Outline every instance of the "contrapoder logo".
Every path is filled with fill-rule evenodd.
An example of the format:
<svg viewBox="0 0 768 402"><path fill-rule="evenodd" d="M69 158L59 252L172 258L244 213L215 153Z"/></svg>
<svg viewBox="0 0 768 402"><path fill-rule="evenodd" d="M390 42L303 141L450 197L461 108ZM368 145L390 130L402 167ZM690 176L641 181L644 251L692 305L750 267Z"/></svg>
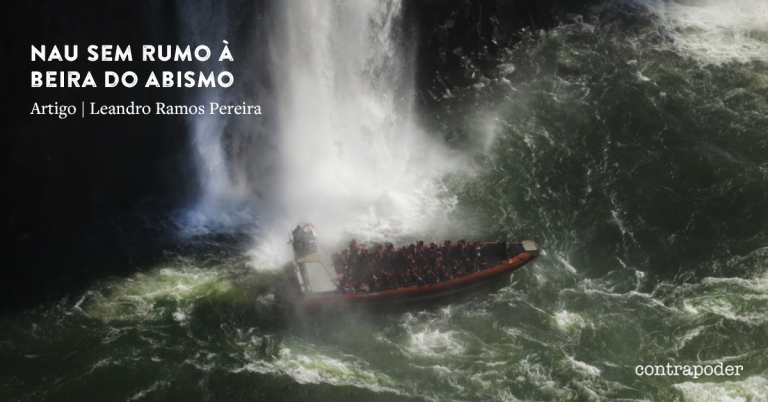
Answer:
<svg viewBox="0 0 768 402"><path fill-rule="evenodd" d="M695 378L703 375L708 376L716 375L717 376L740 376L740 372L744 367L740 365L732 366L731 365L725 366L722 362L716 365L672 365L668 363L665 365L638 365L635 369L635 374L639 376L685 376Z"/></svg>

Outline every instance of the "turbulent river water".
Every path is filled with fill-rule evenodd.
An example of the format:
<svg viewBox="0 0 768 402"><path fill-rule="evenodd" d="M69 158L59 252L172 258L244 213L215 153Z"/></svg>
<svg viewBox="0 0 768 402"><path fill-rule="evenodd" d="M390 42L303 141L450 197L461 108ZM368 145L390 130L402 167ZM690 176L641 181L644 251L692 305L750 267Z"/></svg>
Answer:
<svg viewBox="0 0 768 402"><path fill-rule="evenodd" d="M768 396L768 6L764 1L615 1L606 2L539 37L533 36L511 51L496 77L446 94L429 116L414 116L409 79L414 50L388 47L396 36L399 2L361 1L355 5L284 10L271 49L284 68L273 74L284 83L275 102L282 110L278 129L289 150L279 171L288 182L274 198L247 208L205 204L157 218L137 214L118 220L127 251L153 249L158 261L127 277L104 279L55 303L3 316L0 327L0 400L27 400L212 400L328 400L531 401L598 400L765 401ZM351 238L408 242L420 238L537 239L546 253L500 289L429 304L374 312L360 310L310 317L281 314L272 289L286 255L284 224L300 219L313 220L330 245ZM721 362L745 367L739 376L637 376L636 365L714 365ZM303 49L296 38L312 33L317 42ZM209 140L198 153L205 165L207 150ZM312 153L315 159L303 164L302 153Z"/></svg>

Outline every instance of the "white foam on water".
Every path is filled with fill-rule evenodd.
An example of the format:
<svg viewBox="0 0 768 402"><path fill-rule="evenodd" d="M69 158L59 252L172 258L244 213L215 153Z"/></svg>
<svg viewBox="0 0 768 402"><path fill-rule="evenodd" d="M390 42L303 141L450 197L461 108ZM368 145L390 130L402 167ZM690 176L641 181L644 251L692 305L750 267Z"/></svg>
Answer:
<svg viewBox="0 0 768 402"><path fill-rule="evenodd" d="M573 313L571 313L566 310L562 310L555 314L555 321L558 327L562 330L566 330L579 329L584 328L586 324L584 319L580 315Z"/></svg>
<svg viewBox="0 0 768 402"><path fill-rule="evenodd" d="M553 400L568 400L571 396L569 390L562 388L553 380L551 368L547 367L536 361L538 360L535 355L530 355L516 363L516 369L520 374L513 379L519 383L530 383L537 387L542 392L549 396Z"/></svg>
<svg viewBox="0 0 768 402"><path fill-rule="evenodd" d="M106 336L101 341L104 345L112 342L116 340L126 333L130 329L126 328L120 328L110 327L107 332Z"/></svg>
<svg viewBox="0 0 768 402"><path fill-rule="evenodd" d="M264 270L270 270L276 267L280 267L287 262L293 260L293 253L291 245L289 244L290 234L287 228L282 233L278 230L265 231L256 237L256 246L247 252L249 259L248 265L255 270L259 271ZM322 232L318 232L318 237L322 237Z"/></svg>
<svg viewBox="0 0 768 402"><path fill-rule="evenodd" d="M619 228L622 234L622 235L626 234L630 236L632 238L634 238L634 233L625 227L625 226L620 216L621 216L621 211L619 210L612 210L611 215L618 228Z"/></svg>
<svg viewBox="0 0 768 402"><path fill-rule="evenodd" d="M115 279L102 285L102 289L89 291L77 307L89 316L96 317L109 321L114 320L134 320L138 321L162 319L168 315L178 322L184 322L188 320L194 300L216 294L223 294L231 288L231 283L216 271L196 268L162 268L143 273L137 273L128 278ZM167 300L172 300L176 303L168 304Z"/></svg>
<svg viewBox="0 0 768 402"><path fill-rule="evenodd" d="M438 378L441 382L440 388L441 388L448 393L456 395L465 390L464 386L460 384L460 381L466 377L466 373L457 368L452 368L441 365L424 367L430 374L430 376ZM449 389L443 388L446 383L451 388Z"/></svg>
<svg viewBox="0 0 768 402"><path fill-rule="evenodd" d="M297 352L289 348L284 348L279 351L277 358L273 360L266 360L256 357L249 358L251 362L242 367L232 370L232 372L250 371L263 374L272 373L277 373L289 376L300 384L328 384L342 386L351 386L382 393L389 393L397 395L408 395L391 379L387 375L367 369L362 362L349 361L324 355L313 351L305 350L301 352Z"/></svg>
<svg viewBox="0 0 768 402"><path fill-rule="evenodd" d="M733 362L738 364L739 361L743 361L750 356L754 354L753 352L743 354L734 356L720 356L715 359L711 360L704 360L696 361L697 364L716 365L722 363L726 363Z"/></svg>
<svg viewBox="0 0 768 402"><path fill-rule="evenodd" d="M702 280L702 284L707 285L713 284L716 285L722 284L727 285L731 285L741 287L748 291L759 293L768 293L768 272L766 272L761 275L751 278L743 278L735 277L719 278L707 277Z"/></svg>
<svg viewBox="0 0 768 402"><path fill-rule="evenodd" d="M492 370L478 373L472 374L470 378L471 381L479 386L479 388L484 390L493 389L498 386L498 383L506 379L503 373L496 371Z"/></svg>
<svg viewBox="0 0 768 402"><path fill-rule="evenodd" d="M652 15L664 34L672 39L671 47L708 64L721 64L731 62L738 62L742 63L757 60L768 61L768 2L761 0L619 0L618 2L632 7L639 14Z"/></svg>
<svg viewBox="0 0 768 402"><path fill-rule="evenodd" d="M743 296L726 295L705 296L688 299L685 303L690 305L685 307L687 312L697 315L708 313L713 314L731 321L735 321L753 325L759 325L768 322L768 316L760 312L750 312L751 309L741 305L738 301L733 299L733 296L744 300Z"/></svg>
<svg viewBox="0 0 768 402"><path fill-rule="evenodd" d="M673 385L682 395L683 402L764 402L768 401L768 381L765 377L753 376L741 382L732 381L728 381L716 383L710 382L705 383L693 382L686 382Z"/></svg>
<svg viewBox="0 0 768 402"><path fill-rule="evenodd" d="M111 358L103 358L96 362L90 366L90 369L87 374L93 373L94 371L104 367L107 367L113 365L117 365L119 364L119 360L114 360Z"/></svg>
<svg viewBox="0 0 768 402"><path fill-rule="evenodd" d="M684 301L683 304L682 310L687 313L693 315L697 315L701 314L699 310L692 306L691 305L688 301Z"/></svg>
<svg viewBox="0 0 768 402"><path fill-rule="evenodd" d="M580 361L576 360L570 356L566 356L570 365L574 368L590 376L598 377L601 373L600 369L596 367Z"/></svg>
<svg viewBox="0 0 768 402"><path fill-rule="evenodd" d="M746 323L752 325L760 325L768 321L768 316L759 312L761 306L768 308L768 273L762 273L751 278L740 278L736 277L722 278L715 278L711 277L705 278L698 284L683 285L679 290L682 294L682 305L680 310L690 315L697 316L708 313L722 317L728 320Z"/></svg>
<svg viewBox="0 0 768 402"><path fill-rule="evenodd" d="M184 363L188 364L193 366L199 370L208 372L214 370L221 368L220 364L216 360L217 354L215 353L204 351L198 352L192 357L185 360Z"/></svg>
<svg viewBox="0 0 768 402"><path fill-rule="evenodd" d="M606 289L597 281L587 279L578 282L577 289L573 289L567 288L560 291L562 293L580 292L586 295L607 299L612 299L623 302L634 301L638 301L650 308L670 309L661 301L653 297L653 295L648 293L632 290L625 293L615 293Z"/></svg>
<svg viewBox="0 0 768 402"><path fill-rule="evenodd" d="M565 257L558 253L556 254L555 255L556 259L561 262L564 267L572 274L576 274L577 272L576 268L571 265L566 259Z"/></svg>
<svg viewBox="0 0 768 402"><path fill-rule="evenodd" d="M646 278L646 273L643 272L638 270L635 270L635 274L637 279L636 284L636 286L635 290L638 291ZM626 267L622 260L622 265Z"/></svg>
<svg viewBox="0 0 768 402"><path fill-rule="evenodd" d="M704 327L697 327L684 334L677 342L677 348L678 350L683 348L686 344L694 338L700 335Z"/></svg>
<svg viewBox="0 0 768 402"><path fill-rule="evenodd" d="M457 332L453 331L442 331L438 329L433 330L428 329L418 332L410 333L408 342L405 348L409 355L432 357L436 357L448 355L460 355L465 351L465 347L461 341L457 339Z"/></svg>
<svg viewBox="0 0 768 402"><path fill-rule="evenodd" d="M126 400L131 401L138 401L144 399L144 397L153 392L159 389L168 387L170 384L165 381L157 381L149 386L141 390Z"/></svg>
<svg viewBox="0 0 768 402"><path fill-rule="evenodd" d="M768 2L761 0L701 0L697 1L675 1L667 3L665 13L668 23L674 34L675 45L708 62L718 64L729 62L747 62L753 60L768 60Z"/></svg>

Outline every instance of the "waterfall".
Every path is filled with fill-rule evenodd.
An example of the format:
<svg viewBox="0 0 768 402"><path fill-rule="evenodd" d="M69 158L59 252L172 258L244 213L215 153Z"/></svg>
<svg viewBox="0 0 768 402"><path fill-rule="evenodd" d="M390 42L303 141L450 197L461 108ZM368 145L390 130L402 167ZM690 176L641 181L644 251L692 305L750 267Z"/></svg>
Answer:
<svg viewBox="0 0 768 402"><path fill-rule="evenodd" d="M189 105L205 105L206 114L184 116L187 124L196 173L197 198L194 203L179 213L176 220L184 233L191 234L206 233L211 230L228 230L254 226L254 194L260 190L249 182L248 170L250 166L240 155L249 153L248 145L254 143L253 138L263 138L266 125L259 116L210 114L209 103L240 105L244 103L255 105L270 94L261 88L266 77L263 57L260 50L247 51L260 41L263 30L259 9L263 9L263 2L247 3L241 1L225 2L178 2L180 44L194 46L202 44L209 46L212 56L207 62L195 61L185 68L195 71L209 72L230 71L235 77L235 84L228 88L196 88L184 89L184 102ZM228 40L229 47L235 58L234 62L218 62L218 53L224 47L223 40Z"/></svg>
<svg viewBox="0 0 768 402"><path fill-rule="evenodd" d="M184 116L189 126L194 152L194 156L198 170L200 189L203 199L207 202L219 197L224 197L231 189L232 183L227 170L227 162L223 151L221 138L226 121L218 116L207 113L200 115L190 115ZM198 3L182 3L178 5L181 16L180 21L180 37L193 47L199 44L205 44L213 48L213 41L226 39L229 32L227 23L228 15L226 3L216 6L203 2ZM200 105L206 105L210 102L222 102L222 98L225 94L225 90L221 88L192 88L184 99L191 104ZM195 68L204 71L208 70L212 67L210 62L204 63L195 61Z"/></svg>
<svg viewBox="0 0 768 402"><path fill-rule="evenodd" d="M226 35L239 37L234 56L253 55L234 72L238 80L232 88L196 91L196 102L240 103L244 96L260 97L263 116L249 121L240 116L189 116L201 190L198 204L189 215L193 224L211 225L211 220L230 227L246 216L256 217L264 225L272 225L278 232L301 221L311 221L328 231L362 233L370 238L409 233L451 204L439 196L440 189L433 179L438 169L440 146L429 143L413 121L415 38L410 37L403 15L403 0L363 0L359 1L279 2L267 6L268 21L255 22L219 7L187 6L192 17L181 18L190 25L186 35L194 39L222 40ZM268 81L269 90L255 90L242 80L250 76L254 82ZM266 39L246 42L242 39L258 28L265 31Z"/></svg>
<svg viewBox="0 0 768 402"><path fill-rule="evenodd" d="M271 43L272 64L277 96L275 106L279 121L281 184L276 195L277 210L288 219L324 220L324 226L365 217L379 219L418 202L407 189L414 186L409 170L416 133L412 121L411 88L412 52L401 34L400 14L402 7L401 0L367 0L352 2L284 2Z"/></svg>

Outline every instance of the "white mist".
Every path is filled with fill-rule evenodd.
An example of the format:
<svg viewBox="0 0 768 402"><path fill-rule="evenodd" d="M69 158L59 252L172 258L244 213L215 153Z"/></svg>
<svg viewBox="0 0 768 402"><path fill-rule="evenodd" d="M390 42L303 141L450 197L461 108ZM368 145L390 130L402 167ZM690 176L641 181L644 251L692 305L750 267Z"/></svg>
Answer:
<svg viewBox="0 0 768 402"><path fill-rule="evenodd" d="M436 169L428 155L435 147L427 147L413 120L413 39L407 37L400 20L402 8L401 0L363 0L359 1L283 2L270 45L277 98L274 106L279 122L279 162L281 179L269 209L280 217L275 223L286 226L295 222L312 221L327 238L334 238L346 233L367 239L382 239L414 230L445 206L438 198L438 190L433 180Z"/></svg>

